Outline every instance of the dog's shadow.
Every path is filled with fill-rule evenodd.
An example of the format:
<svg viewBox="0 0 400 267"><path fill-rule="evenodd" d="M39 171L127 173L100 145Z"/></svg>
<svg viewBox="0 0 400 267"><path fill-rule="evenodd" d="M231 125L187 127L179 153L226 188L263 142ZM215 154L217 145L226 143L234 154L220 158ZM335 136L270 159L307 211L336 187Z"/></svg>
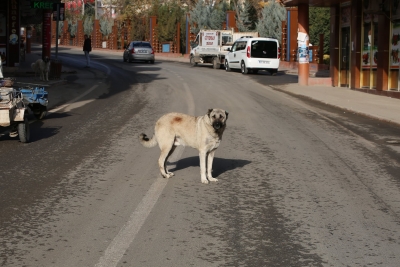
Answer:
<svg viewBox="0 0 400 267"><path fill-rule="evenodd" d="M212 168L214 177L217 177L225 172L239 168L241 168L245 166L246 165L251 163L251 161L245 160L233 159L229 159L219 158L215 157L213 161ZM199 167L200 165L200 161L198 156L193 156L195 157L190 157L181 159L175 162L168 163L167 165L175 165L175 168L171 169L168 170L172 172L180 170L190 167Z"/></svg>

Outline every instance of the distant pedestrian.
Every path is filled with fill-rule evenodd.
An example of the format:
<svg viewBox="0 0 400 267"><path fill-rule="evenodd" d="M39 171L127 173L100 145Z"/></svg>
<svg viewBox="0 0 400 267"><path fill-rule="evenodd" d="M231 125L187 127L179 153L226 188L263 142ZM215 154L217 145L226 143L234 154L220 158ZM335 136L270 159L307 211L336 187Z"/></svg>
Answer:
<svg viewBox="0 0 400 267"><path fill-rule="evenodd" d="M85 67L89 68L90 66L90 58L89 53L91 52L92 48L91 44L91 40L87 34L85 34L84 37L85 40L84 41L83 50L86 58L87 64Z"/></svg>

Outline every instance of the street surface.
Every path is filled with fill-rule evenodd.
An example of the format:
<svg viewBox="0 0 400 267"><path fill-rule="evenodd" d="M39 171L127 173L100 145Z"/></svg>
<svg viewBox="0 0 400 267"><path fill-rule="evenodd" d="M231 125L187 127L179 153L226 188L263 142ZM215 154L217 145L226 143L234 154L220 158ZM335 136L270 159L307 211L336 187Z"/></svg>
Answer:
<svg viewBox="0 0 400 267"><path fill-rule="evenodd" d="M190 67L189 63L163 62L158 61L154 64L121 62L123 57L99 52L92 54L92 69L84 69L84 59L81 51L59 51L63 62L87 73L87 79L77 79L73 73L67 75L66 89L71 95L62 106L54 108L44 120L31 122L31 143L25 144L4 134L0 137L0 267L42 266L68 267L75 266L117 267L128 266L172 266L176 267L247 266L307 267L314 266L400 266L400 146L396 142L400 135L400 127L327 106L321 103L287 94L273 88L276 83L296 82L293 76L281 74L273 76L261 71L259 75L245 75L213 69L209 66ZM201 183L198 152L190 147L179 147L171 157L168 167L176 175L169 179L161 178L157 163L160 148L144 148L138 141L138 135L143 132L152 137L155 121L166 112L180 112L198 116L206 114L208 108L222 108L229 112L226 129L220 146L215 153L213 175L220 181L206 185Z"/></svg>

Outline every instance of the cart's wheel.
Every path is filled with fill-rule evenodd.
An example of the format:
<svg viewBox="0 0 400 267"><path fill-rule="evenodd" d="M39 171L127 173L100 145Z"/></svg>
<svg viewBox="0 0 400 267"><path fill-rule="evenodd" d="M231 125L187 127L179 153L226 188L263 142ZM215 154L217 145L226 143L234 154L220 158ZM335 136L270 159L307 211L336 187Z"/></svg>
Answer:
<svg viewBox="0 0 400 267"><path fill-rule="evenodd" d="M17 127L19 138L22 143L28 143L30 138L30 134L29 123L27 118L24 118L24 121L18 124L18 127Z"/></svg>
<svg viewBox="0 0 400 267"><path fill-rule="evenodd" d="M41 120L46 116L47 112L47 107L41 107L39 111L40 112L38 112L33 115L37 118L35 119Z"/></svg>

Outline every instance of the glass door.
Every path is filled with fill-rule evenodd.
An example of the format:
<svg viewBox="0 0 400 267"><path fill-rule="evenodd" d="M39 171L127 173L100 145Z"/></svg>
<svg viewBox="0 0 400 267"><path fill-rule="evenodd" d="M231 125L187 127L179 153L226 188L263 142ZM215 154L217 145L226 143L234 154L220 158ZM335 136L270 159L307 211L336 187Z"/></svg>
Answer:
<svg viewBox="0 0 400 267"><path fill-rule="evenodd" d="M360 74L362 88L372 89L376 88L377 80L377 73L378 51L378 16L375 14L369 12L369 10L378 10L379 6L378 1L363 0L363 18L362 39L363 45L362 43L361 66L361 76Z"/></svg>
<svg viewBox="0 0 400 267"><path fill-rule="evenodd" d="M343 87L350 87L349 76L350 78L350 27L345 27L341 29L341 45L340 66L340 86Z"/></svg>

